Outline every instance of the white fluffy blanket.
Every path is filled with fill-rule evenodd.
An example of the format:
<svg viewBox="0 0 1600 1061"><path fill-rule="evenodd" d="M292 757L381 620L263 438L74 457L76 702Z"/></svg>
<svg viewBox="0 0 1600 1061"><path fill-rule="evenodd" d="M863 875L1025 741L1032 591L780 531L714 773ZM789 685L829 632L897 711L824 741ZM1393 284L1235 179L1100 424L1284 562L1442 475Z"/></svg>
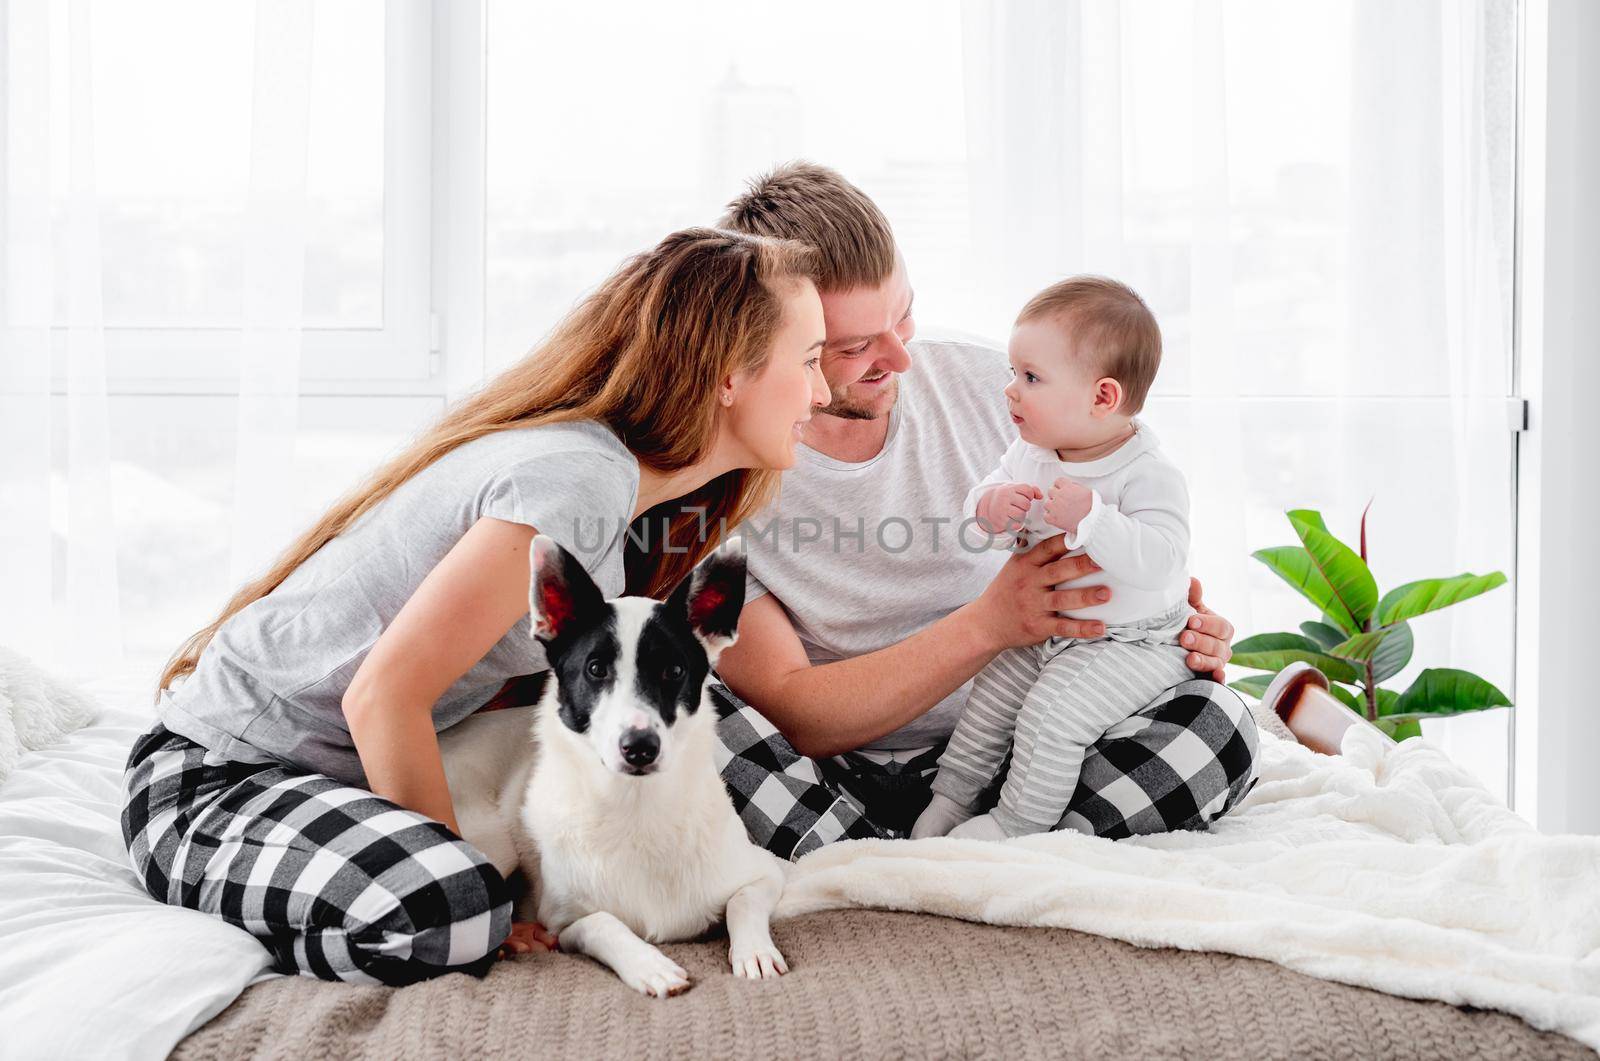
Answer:
<svg viewBox="0 0 1600 1061"><path fill-rule="evenodd" d="M1221 951L1268 960L1306 974L1404 996L1502 1010L1600 1049L1600 837L1542 835L1491 797L1471 776L1421 738L1390 745L1352 727L1340 757L1322 756L1262 732L1259 782L1240 807L1205 833L1168 834L1113 842L1066 831L996 843L967 840L853 841L831 844L796 862L777 917L853 905L926 912L993 924L1067 927L1144 946Z"/></svg>
<svg viewBox="0 0 1600 1061"><path fill-rule="evenodd" d="M24 751L38 750L56 743L72 732L96 720L99 709L94 701L66 683L53 677L16 652L0 645L0 785L7 780Z"/></svg>

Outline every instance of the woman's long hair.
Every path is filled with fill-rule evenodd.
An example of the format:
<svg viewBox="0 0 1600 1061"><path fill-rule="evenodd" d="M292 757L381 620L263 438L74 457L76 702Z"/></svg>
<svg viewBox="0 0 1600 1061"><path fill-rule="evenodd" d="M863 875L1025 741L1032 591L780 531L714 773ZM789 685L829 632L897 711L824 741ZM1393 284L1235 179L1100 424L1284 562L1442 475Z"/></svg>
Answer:
<svg viewBox="0 0 1600 1061"><path fill-rule="evenodd" d="M690 228L670 235L654 248L631 258L581 303L532 352L446 412L442 419L335 505L283 553L265 574L239 589L214 621L184 642L162 672L157 693L194 670L207 643L234 614L273 591L306 560L408 480L457 446L500 430L593 419L609 427L643 464L668 473L706 458L715 440L720 380L733 371L761 369L781 320L787 282L814 276L815 254L803 244L708 228ZM765 506L777 491L778 471L738 468L641 515L628 536L624 555L627 593L661 597L717 545L722 533Z"/></svg>

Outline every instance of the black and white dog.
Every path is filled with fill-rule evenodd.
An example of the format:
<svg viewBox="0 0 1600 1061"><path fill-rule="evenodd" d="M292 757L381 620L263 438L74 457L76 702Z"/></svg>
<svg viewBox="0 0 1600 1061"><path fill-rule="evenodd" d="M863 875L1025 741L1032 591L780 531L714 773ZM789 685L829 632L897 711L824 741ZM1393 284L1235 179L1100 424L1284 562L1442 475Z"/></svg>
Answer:
<svg viewBox="0 0 1600 1061"><path fill-rule="evenodd" d="M652 944L695 938L726 915L733 973L752 978L777 977L788 970L769 933L769 917L782 892L789 864L750 842L713 761L715 712L705 688L718 654L734 641L744 596L746 559L736 543L714 551L662 602L634 596L605 600L581 564L551 538L538 534L531 545L530 617L533 633L544 645L551 673L538 705L478 714L440 734L441 750L462 836L486 854L507 877L520 866L532 887L518 909L518 920L539 920L556 936L563 951L584 953L613 969L626 984L661 998L689 988L688 973Z"/></svg>

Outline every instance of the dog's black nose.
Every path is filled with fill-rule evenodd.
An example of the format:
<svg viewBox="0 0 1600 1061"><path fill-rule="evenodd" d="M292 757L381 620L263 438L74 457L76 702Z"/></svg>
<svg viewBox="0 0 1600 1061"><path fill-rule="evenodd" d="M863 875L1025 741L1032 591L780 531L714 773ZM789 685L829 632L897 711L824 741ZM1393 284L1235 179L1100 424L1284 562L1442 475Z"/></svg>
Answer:
<svg viewBox="0 0 1600 1061"><path fill-rule="evenodd" d="M626 731L620 742L623 757L626 763L635 767L642 767L654 762L660 750L660 738L654 730L648 729Z"/></svg>

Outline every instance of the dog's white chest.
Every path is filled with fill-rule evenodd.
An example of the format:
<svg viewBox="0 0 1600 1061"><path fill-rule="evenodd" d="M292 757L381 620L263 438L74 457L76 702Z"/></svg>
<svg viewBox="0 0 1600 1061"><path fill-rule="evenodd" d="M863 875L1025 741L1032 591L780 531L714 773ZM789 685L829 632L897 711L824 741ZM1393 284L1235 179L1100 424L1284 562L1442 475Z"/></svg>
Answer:
<svg viewBox="0 0 1600 1061"><path fill-rule="evenodd" d="M665 602L630 596L604 601L582 564L552 539L538 534L530 547L530 622L551 666L537 709L534 741L482 727L472 740L440 741L461 826L481 831L498 866L513 855L534 889L519 901L518 916L533 915L559 937L562 949L588 955L613 969L631 988L661 998L689 987L689 974L652 944L692 939L726 916L734 975L766 979L787 971L767 924L785 883L787 864L751 843L716 768L716 719L705 684L720 651L734 641L747 578L742 550L723 548L703 560Z"/></svg>
<svg viewBox="0 0 1600 1061"><path fill-rule="evenodd" d="M725 824L718 812L731 814L731 807L697 807L697 821L671 820L647 799L626 807L560 807L562 790L549 773L541 779L536 772L525 807L524 826L538 849L540 861L539 917L552 931L590 913L606 910L643 938L657 943L695 938L722 918L729 894L742 882L739 866L730 864Z"/></svg>

